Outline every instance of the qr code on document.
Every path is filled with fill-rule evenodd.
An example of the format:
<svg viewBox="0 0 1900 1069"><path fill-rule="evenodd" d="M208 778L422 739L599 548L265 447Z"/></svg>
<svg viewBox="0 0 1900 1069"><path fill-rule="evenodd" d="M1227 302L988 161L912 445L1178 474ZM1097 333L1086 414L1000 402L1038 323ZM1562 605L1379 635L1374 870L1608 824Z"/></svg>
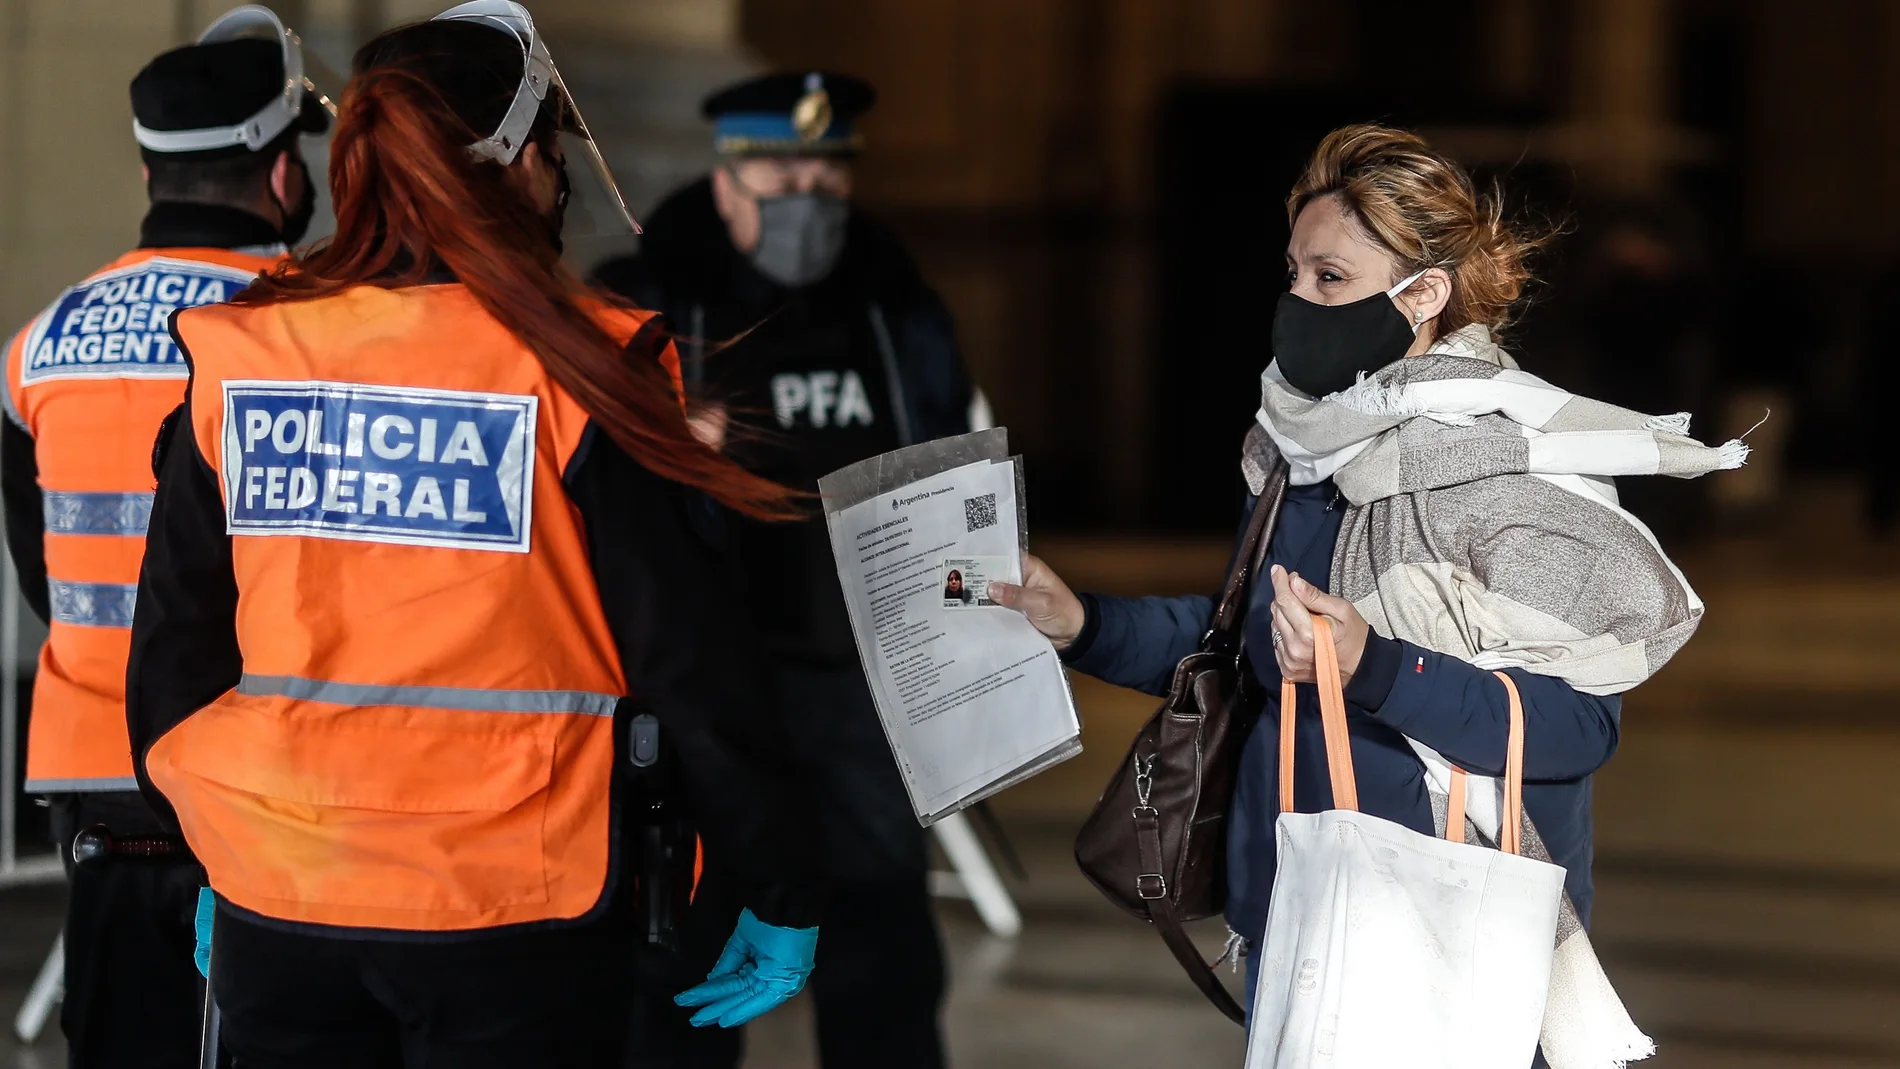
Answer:
<svg viewBox="0 0 1900 1069"><path fill-rule="evenodd" d="M966 533L994 527L998 523L996 495L992 493L967 499L963 502L966 519Z"/></svg>

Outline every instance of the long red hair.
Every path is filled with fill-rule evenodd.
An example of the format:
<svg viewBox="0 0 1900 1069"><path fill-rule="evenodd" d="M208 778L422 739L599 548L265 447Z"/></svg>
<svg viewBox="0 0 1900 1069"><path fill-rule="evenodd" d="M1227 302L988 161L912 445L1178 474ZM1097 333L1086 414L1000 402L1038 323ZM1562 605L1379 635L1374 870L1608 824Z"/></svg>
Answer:
<svg viewBox="0 0 1900 1069"><path fill-rule="evenodd" d="M521 50L509 34L465 22L427 22L390 30L359 50L341 103L330 157L329 180L338 227L332 238L259 279L237 299L251 305L321 298L361 285L401 288L450 275L534 353L552 379L571 394L604 432L635 461L662 477L696 488L739 512L761 519L796 519L805 495L748 471L692 436L671 377L653 353L629 353L603 326L596 314L602 304L626 301L588 288L561 263L557 224L535 206L519 168L475 159L466 149L498 126L520 80ZM551 90L529 135L544 160L554 161L563 101Z"/></svg>

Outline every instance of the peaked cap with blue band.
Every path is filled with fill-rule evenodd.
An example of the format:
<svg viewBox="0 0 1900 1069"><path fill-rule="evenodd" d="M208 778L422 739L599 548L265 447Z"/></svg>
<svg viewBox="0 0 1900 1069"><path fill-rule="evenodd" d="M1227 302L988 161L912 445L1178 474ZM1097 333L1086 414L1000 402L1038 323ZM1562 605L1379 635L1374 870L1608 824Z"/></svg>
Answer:
<svg viewBox="0 0 1900 1069"><path fill-rule="evenodd" d="M856 119L875 104L875 90L864 80L834 73L816 71L805 73L773 73L728 87L705 99L701 113L715 124L715 149L724 156L830 156L855 154L861 146L861 138L854 128Z"/></svg>

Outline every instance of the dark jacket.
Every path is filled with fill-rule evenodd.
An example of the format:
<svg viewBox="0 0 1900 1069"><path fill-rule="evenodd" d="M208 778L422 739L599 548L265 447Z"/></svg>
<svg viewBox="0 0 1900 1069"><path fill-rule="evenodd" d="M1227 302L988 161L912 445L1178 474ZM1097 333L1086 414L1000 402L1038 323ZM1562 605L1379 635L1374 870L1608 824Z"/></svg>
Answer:
<svg viewBox="0 0 1900 1069"><path fill-rule="evenodd" d="M601 907L626 876L626 792L632 767L626 750L632 716L650 711L662 724L661 742L679 772L712 867L734 882L743 901L768 923L792 927L815 925L823 889L810 817L788 760L785 727L757 667L760 660L751 628L724 610L732 601L720 513L701 495L644 469L590 423L562 478L563 488L581 516L599 598L632 695L616 709L615 839ZM158 478L132 629L128 673L128 717L135 763L147 797L164 818L172 811L144 773L144 756L156 739L237 684L244 668L236 630L238 591L219 478L196 444L181 408L162 430L156 465ZM629 359L652 359L665 338L645 329L628 344Z"/></svg>
<svg viewBox="0 0 1900 1069"><path fill-rule="evenodd" d="M734 247L714 205L709 178L675 192L650 217L638 255L603 263L596 280L641 305L664 313L679 338L690 393L726 405L751 433L739 432L728 448L753 471L811 491L818 478L847 464L908 444L966 432L971 394L948 311L924 280L894 234L859 210L851 212L843 255L828 278L791 291L760 274ZM770 651L795 661L855 669L857 659L823 521L796 524L739 524L736 539L755 620Z"/></svg>
<svg viewBox="0 0 1900 1069"><path fill-rule="evenodd" d="M1459 659L1374 633L1345 694L1361 810L1427 834L1435 834L1423 767L1404 736L1418 740L1474 774L1501 774L1509 719L1505 690L1492 674ZM1566 887L1586 925L1592 908L1590 775L1612 755L1619 737L1620 697L1584 694L1559 679L1511 669L1526 711L1525 806L1556 861L1567 869ZM1278 669L1271 644L1271 584L1256 585L1247 614L1245 647L1248 663L1270 697L1243 750L1241 773L1229 815L1228 923L1240 935L1257 942L1264 934L1276 863L1274 828L1278 813ZM1131 598L1085 595L1085 629L1063 656L1071 667L1113 683L1159 694L1166 690L1175 662L1195 649L1211 618L1213 601L1206 597ZM1289 489L1268 558L1326 590L1345 505L1330 482ZM1320 811L1332 805L1315 687L1301 685L1296 735L1295 802L1302 812Z"/></svg>

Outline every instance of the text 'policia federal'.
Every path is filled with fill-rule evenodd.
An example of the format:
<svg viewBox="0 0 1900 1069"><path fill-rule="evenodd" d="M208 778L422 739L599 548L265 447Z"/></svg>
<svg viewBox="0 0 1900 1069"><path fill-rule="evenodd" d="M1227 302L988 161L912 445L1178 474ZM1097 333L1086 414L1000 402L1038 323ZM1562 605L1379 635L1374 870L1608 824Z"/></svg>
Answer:
<svg viewBox="0 0 1900 1069"><path fill-rule="evenodd" d="M27 339L22 378L24 384L71 375L121 375L183 377L189 373L186 361L168 333L169 318L177 309L224 302L250 282L252 273L208 264L152 258L70 289L33 325Z"/></svg>
<svg viewBox="0 0 1900 1069"><path fill-rule="evenodd" d="M227 381L223 429L227 516L231 531L256 534L289 533L398 544L526 552L529 526L523 522L531 495L536 397L320 382L299 383Z"/></svg>

